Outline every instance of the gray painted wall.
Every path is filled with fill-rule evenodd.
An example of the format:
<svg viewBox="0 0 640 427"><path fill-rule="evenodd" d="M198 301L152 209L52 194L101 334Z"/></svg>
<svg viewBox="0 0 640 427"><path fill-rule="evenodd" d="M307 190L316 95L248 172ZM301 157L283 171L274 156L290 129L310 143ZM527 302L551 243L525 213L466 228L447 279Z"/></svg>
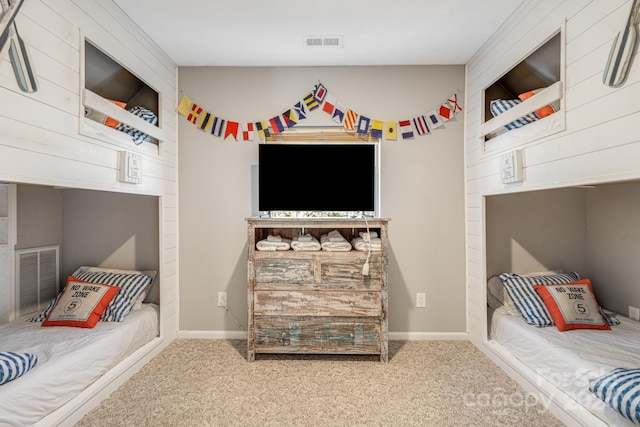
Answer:
<svg viewBox="0 0 640 427"><path fill-rule="evenodd" d="M628 305L640 307L640 228L639 224L640 214L640 183L619 183L621 184L603 185L587 191L588 220L587 247L587 259L591 276L599 303L603 306L628 316Z"/></svg>
<svg viewBox="0 0 640 427"><path fill-rule="evenodd" d="M389 328L391 332L465 332L465 286L463 122L461 115L428 135L409 141L383 141L381 149L381 216L390 217L389 310ZM240 328L225 312L215 306L217 291L227 291L229 311L246 326L246 284L247 278L246 217L251 216L251 166L257 163L257 143L224 140L205 133L182 117L179 122L180 331L236 331ZM290 108L320 81L341 101L357 112L379 120L401 120L415 117L437 107L452 94L464 87L464 66L399 66L395 67L332 67L284 68L186 67L179 70L179 89L208 112L236 121L254 121L267 119ZM331 122L327 113L317 110L311 113L306 123ZM416 292L426 292L427 308L415 308Z"/></svg>
<svg viewBox="0 0 640 427"><path fill-rule="evenodd" d="M17 199L16 203L17 217L17 238L16 249L22 249L62 244L62 196L61 191L52 187L44 186L18 184L17 189Z"/></svg>

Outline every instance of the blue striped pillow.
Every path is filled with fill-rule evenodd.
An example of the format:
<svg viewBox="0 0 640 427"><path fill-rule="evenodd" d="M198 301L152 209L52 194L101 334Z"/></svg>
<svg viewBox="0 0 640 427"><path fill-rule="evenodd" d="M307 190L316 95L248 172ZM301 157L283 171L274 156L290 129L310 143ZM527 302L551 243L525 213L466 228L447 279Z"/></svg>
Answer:
<svg viewBox="0 0 640 427"><path fill-rule="evenodd" d="M553 321L542 299L533 288L533 284L543 285L568 283L580 280L578 272L572 272L568 273L560 273L553 275L534 276L526 277L511 273L502 273L499 278L517 309L520 314L527 323L539 327L545 327L554 325Z"/></svg>
<svg viewBox="0 0 640 427"><path fill-rule="evenodd" d="M590 381L589 389L599 398L609 405L609 406L634 423L640 425L640 369L630 369L618 368L603 376Z"/></svg>
<svg viewBox="0 0 640 427"><path fill-rule="evenodd" d="M105 284L120 287L120 290L107 306L100 319L102 321L122 321L125 317L132 309L137 299L152 282L152 278L145 274L127 274L103 272L88 272L75 275L76 279L92 283Z"/></svg>
<svg viewBox="0 0 640 427"><path fill-rule="evenodd" d="M520 99L512 99L506 100L498 99L490 102L490 110L494 117L498 116L522 102ZM517 119L512 122L505 125L505 128L508 130L519 128L529 123L539 120L539 118L534 112L528 114Z"/></svg>
<svg viewBox="0 0 640 427"><path fill-rule="evenodd" d="M125 124L121 122L115 127L116 130L124 132L130 135L134 143L138 145L150 139L146 133L142 132L137 129ZM158 119L156 115L151 111L143 107L139 106L134 106L128 111L131 113L139 117L153 125L157 123Z"/></svg>
<svg viewBox="0 0 640 427"><path fill-rule="evenodd" d="M17 378L28 372L32 368L36 366L38 359L36 355L29 353L5 352L0 352L0 385Z"/></svg>

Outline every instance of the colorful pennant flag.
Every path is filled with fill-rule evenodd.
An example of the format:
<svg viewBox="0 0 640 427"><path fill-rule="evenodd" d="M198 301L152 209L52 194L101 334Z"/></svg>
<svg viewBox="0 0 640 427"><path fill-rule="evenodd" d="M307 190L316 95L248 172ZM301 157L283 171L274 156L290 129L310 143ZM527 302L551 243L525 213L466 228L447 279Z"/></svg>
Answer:
<svg viewBox="0 0 640 427"><path fill-rule="evenodd" d="M191 105L192 105L192 100L188 97L185 95L183 95L179 103L177 108L177 112L183 116L187 116L189 114Z"/></svg>
<svg viewBox="0 0 640 427"><path fill-rule="evenodd" d="M343 124L345 118L346 106L341 102L337 102L334 109L332 116L332 120L337 123L339 124Z"/></svg>
<svg viewBox="0 0 640 427"><path fill-rule="evenodd" d="M294 105L293 110L297 116L298 120L298 121L306 118L309 112L309 110L304 102L300 101Z"/></svg>
<svg viewBox="0 0 640 427"><path fill-rule="evenodd" d="M449 103L443 103L440 107L438 113L442 119L442 120L446 122L447 121L452 117L452 111L448 104Z"/></svg>
<svg viewBox="0 0 640 427"><path fill-rule="evenodd" d="M320 83L318 83L314 88L314 98L318 103L322 103L327 93L327 91L325 87Z"/></svg>
<svg viewBox="0 0 640 427"><path fill-rule="evenodd" d="M225 120L220 118L221 117L214 117L211 132L214 135L220 137L224 128L225 122Z"/></svg>
<svg viewBox="0 0 640 427"><path fill-rule="evenodd" d="M354 130L355 124L358 117L358 114L352 110L348 108L344 118L343 125L346 129Z"/></svg>
<svg viewBox="0 0 640 427"><path fill-rule="evenodd" d="M335 109L335 105L337 100L335 96L334 96L329 93L328 95L327 93L322 109L323 111L330 115L333 115Z"/></svg>
<svg viewBox="0 0 640 427"><path fill-rule="evenodd" d="M431 129L435 129L443 125L445 123L441 120L440 116L436 110L432 110L426 114L426 118L429 126Z"/></svg>
<svg viewBox="0 0 640 427"><path fill-rule="evenodd" d="M282 115L284 119L285 123L288 128L294 127L297 124L298 120L297 116L294 110L292 109L288 109L290 110L285 111Z"/></svg>
<svg viewBox="0 0 640 427"><path fill-rule="evenodd" d="M226 127L224 135L224 139L226 139L230 134L237 142L238 138L238 132L239 124L238 122L228 121Z"/></svg>
<svg viewBox="0 0 640 427"><path fill-rule="evenodd" d="M358 119L357 125L356 132L360 134L364 134L368 133L371 120L367 117L361 115Z"/></svg>
<svg viewBox="0 0 640 427"><path fill-rule="evenodd" d="M315 99L314 94L313 92L309 92L303 99L303 100L307 107L309 111L312 111L319 107L319 102Z"/></svg>
<svg viewBox="0 0 640 427"><path fill-rule="evenodd" d="M257 129L259 139L264 140L265 138L270 136L270 131L269 133L267 122L265 121L255 122L256 126L256 131Z"/></svg>
<svg viewBox="0 0 640 427"><path fill-rule="evenodd" d="M418 134L419 135L423 135L430 132L425 116L421 115L413 119L413 123L415 127Z"/></svg>
<svg viewBox="0 0 640 427"><path fill-rule="evenodd" d="M385 122L384 126L385 130L385 139L387 140L391 140L395 141L397 138L397 122Z"/></svg>
<svg viewBox="0 0 640 427"><path fill-rule="evenodd" d="M243 140L246 141L250 141L254 139L254 123L248 122L250 123L243 123L242 126L242 130Z"/></svg>
<svg viewBox="0 0 640 427"><path fill-rule="evenodd" d="M190 123L196 124L199 116L202 113L203 109L194 103L192 103L190 109L187 119Z"/></svg>
<svg viewBox="0 0 640 427"><path fill-rule="evenodd" d="M400 132L404 140L405 139L412 139L414 138L414 134L411 125L411 121L409 120L401 120L403 121L399 121Z"/></svg>
<svg viewBox="0 0 640 427"><path fill-rule="evenodd" d="M282 132L282 130L283 132L285 127L284 122L281 116L275 116L269 120L269 124L270 124L274 134L278 134Z"/></svg>
<svg viewBox="0 0 640 427"><path fill-rule="evenodd" d="M200 118L197 125L198 127L199 128L205 132L209 132L212 126L214 116L208 112L203 113L205 114L201 114Z"/></svg>
<svg viewBox="0 0 640 427"><path fill-rule="evenodd" d="M371 123L371 137L376 138L382 138L383 128L383 122L378 120L372 120Z"/></svg>
<svg viewBox="0 0 640 427"><path fill-rule="evenodd" d="M457 96L457 92L456 94L454 94L449 98L447 100L452 107L453 114L455 114L457 112L462 111L462 109L458 102Z"/></svg>

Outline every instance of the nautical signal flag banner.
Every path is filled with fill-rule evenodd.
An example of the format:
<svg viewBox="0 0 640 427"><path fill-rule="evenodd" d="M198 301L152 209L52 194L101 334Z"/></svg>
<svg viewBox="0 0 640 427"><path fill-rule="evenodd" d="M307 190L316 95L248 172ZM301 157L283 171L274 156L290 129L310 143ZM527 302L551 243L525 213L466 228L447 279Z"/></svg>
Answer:
<svg viewBox="0 0 640 427"><path fill-rule="evenodd" d="M368 133L371 120L367 117L361 115L358 120L356 132L360 134L364 134Z"/></svg>
<svg viewBox="0 0 640 427"><path fill-rule="evenodd" d="M202 131L226 140L230 135L236 140L253 141L257 131L259 140L264 140L272 134L279 134L296 125L308 117L311 111L319 109L330 116L332 121L350 130L354 130L361 135L370 134L372 138L394 141L400 139L400 134L403 140L414 139L416 135L427 135L436 129L445 128L445 123L455 118L455 114L462 111L458 98L458 93L453 94L445 100L438 103L436 108L426 113L418 115L411 119L396 121L373 120L366 116L360 115L337 99L322 83L318 82L303 98L298 100L292 107L270 118L251 122L241 122L233 120L226 120L204 109L195 103L187 95L182 95L176 108L177 112Z"/></svg>
<svg viewBox="0 0 640 427"><path fill-rule="evenodd" d="M243 123L242 126L242 130L243 140L245 141L249 141L254 139L254 123Z"/></svg>
<svg viewBox="0 0 640 427"><path fill-rule="evenodd" d="M370 133L372 138L382 138L383 128L383 122L378 120L372 120L371 123L371 131Z"/></svg>
<svg viewBox="0 0 640 427"><path fill-rule="evenodd" d="M183 95L179 103L177 108L177 112L183 116L187 116L189 114L192 103L191 99L185 95Z"/></svg>
<svg viewBox="0 0 640 427"><path fill-rule="evenodd" d="M322 110L328 114L331 115L334 113L336 102L337 101L336 97L330 94L327 94L323 105Z"/></svg>
<svg viewBox="0 0 640 427"><path fill-rule="evenodd" d="M395 141L397 138L397 122L386 122L384 123L385 135L385 139L387 140L391 140Z"/></svg>
<svg viewBox="0 0 640 427"><path fill-rule="evenodd" d="M346 129L354 130L355 124L358 117L358 114L353 111L354 110L349 109L348 108L344 118L343 125Z"/></svg>
<svg viewBox="0 0 640 427"><path fill-rule="evenodd" d="M414 135L410 120L403 120L399 122L400 132L404 140L405 139L413 139Z"/></svg>
<svg viewBox="0 0 640 427"><path fill-rule="evenodd" d="M335 106L332 116L332 120L337 123L339 124L343 124L345 117L345 113L347 109L344 103L338 101Z"/></svg>
<svg viewBox="0 0 640 427"><path fill-rule="evenodd" d="M224 139L226 139L230 134L237 142L238 138L237 136L238 134L239 124L238 122L228 121L227 124L224 135Z"/></svg>

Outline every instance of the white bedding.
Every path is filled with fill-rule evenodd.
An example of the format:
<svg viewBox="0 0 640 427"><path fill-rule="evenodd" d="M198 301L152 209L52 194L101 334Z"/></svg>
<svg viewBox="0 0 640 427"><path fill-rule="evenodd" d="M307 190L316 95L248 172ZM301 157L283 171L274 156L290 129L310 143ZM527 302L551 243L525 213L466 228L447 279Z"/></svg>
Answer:
<svg viewBox="0 0 640 427"><path fill-rule="evenodd" d="M0 386L0 426L15 426L32 425L70 400L123 359L158 335L159 331L159 308L153 304L144 304L141 309L130 313L122 322L99 322L94 329L67 327L42 327L40 323L30 323L22 319L0 325L0 351L30 352L37 355L39 360L36 366L21 377Z"/></svg>
<svg viewBox="0 0 640 427"><path fill-rule="evenodd" d="M591 330L577 330L561 332L555 327L538 328L527 324L521 317L505 314L498 308L491 317L491 338L498 342L539 375L556 386L575 400L577 405L583 406L611 426L632 426L633 424L601 401L589 389L589 380L603 375L615 368L640 368L640 323L618 315L621 325L613 326L611 331Z"/></svg>

